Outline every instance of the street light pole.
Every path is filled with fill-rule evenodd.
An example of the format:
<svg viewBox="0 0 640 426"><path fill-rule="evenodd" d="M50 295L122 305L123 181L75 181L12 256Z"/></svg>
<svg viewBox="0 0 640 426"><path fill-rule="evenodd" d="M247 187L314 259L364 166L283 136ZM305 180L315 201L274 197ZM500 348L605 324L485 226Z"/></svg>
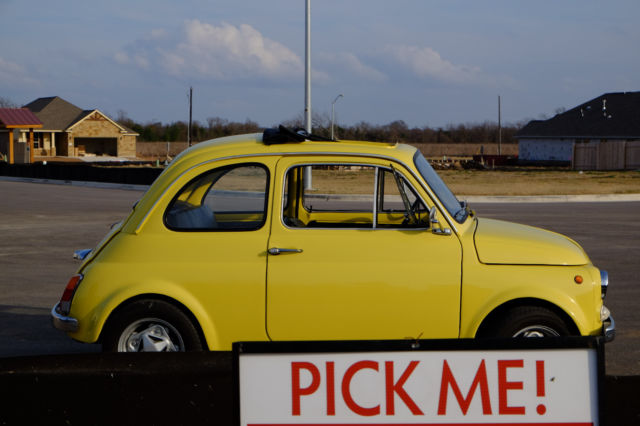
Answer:
<svg viewBox="0 0 640 426"><path fill-rule="evenodd" d="M335 112L335 104L338 100L340 98L345 96L343 94L339 94L334 100L332 103L332 109L331 128L331 140L335 140L334 135L334 130Z"/></svg>
<svg viewBox="0 0 640 426"><path fill-rule="evenodd" d="M306 0L306 9L305 32L305 129L309 135L312 130L311 107L311 29L311 11L310 0Z"/></svg>

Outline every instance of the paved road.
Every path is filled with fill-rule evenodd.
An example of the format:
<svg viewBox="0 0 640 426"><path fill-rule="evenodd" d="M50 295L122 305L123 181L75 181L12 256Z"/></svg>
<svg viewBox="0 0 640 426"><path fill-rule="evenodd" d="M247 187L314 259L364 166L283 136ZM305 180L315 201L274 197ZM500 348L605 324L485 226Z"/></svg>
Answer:
<svg viewBox="0 0 640 426"><path fill-rule="evenodd" d="M130 191L12 182L0 182L0 325L0 356L24 355L99 350L96 346L76 343L52 328L48 317L52 305L58 300L65 285L79 265L71 256L75 249L93 247L108 231L109 225L125 216L142 193L138 191Z"/></svg>
<svg viewBox="0 0 640 426"><path fill-rule="evenodd" d="M106 233L110 224L123 218L142 193L138 191L0 181L0 357L27 355L98 351L98 346L75 343L49 325L49 309L58 300L65 284L79 264L70 257L74 249L93 247ZM615 316L619 337L606 348L607 374L626 375L640 375L640 289L638 282L640 275L640 202L614 202L610 203L548 203L524 204L476 203L472 206L480 216L499 218L546 228L568 235L581 243L597 266L608 270L611 282L607 303Z"/></svg>

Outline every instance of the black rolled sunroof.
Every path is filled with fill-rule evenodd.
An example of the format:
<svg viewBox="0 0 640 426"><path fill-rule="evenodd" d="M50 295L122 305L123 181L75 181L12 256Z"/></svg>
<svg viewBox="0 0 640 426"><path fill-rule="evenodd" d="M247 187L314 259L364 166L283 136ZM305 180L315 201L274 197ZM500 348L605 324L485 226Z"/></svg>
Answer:
<svg viewBox="0 0 640 426"><path fill-rule="evenodd" d="M295 129L293 130L281 125L277 128L269 128L264 130L263 135L263 143L267 145L278 144L303 142L308 140L313 141L332 141L331 139L316 135L307 133L305 129Z"/></svg>

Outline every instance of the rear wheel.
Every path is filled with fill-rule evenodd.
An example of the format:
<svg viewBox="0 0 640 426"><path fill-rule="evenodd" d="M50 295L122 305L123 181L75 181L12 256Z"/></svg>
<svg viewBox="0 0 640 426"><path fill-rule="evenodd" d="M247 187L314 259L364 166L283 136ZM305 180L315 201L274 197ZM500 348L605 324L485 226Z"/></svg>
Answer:
<svg viewBox="0 0 640 426"><path fill-rule="evenodd" d="M535 306L520 306L510 310L503 316L492 322L482 334L482 337L525 338L550 337L569 336L571 333L566 323L555 313L547 308Z"/></svg>
<svg viewBox="0 0 640 426"><path fill-rule="evenodd" d="M173 352L196 351L202 350L202 344L197 331L190 319L182 311L171 304L161 300L146 299L137 301L115 312L107 325L103 339L103 350L110 352Z"/></svg>

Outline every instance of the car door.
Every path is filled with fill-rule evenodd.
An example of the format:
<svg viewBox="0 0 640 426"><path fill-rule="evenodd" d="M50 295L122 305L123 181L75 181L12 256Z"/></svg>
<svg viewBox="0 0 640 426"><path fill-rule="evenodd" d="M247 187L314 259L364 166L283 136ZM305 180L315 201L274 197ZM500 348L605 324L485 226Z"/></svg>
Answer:
<svg viewBox="0 0 640 426"><path fill-rule="evenodd" d="M317 157L311 162L298 158L284 157L277 164L271 234L269 240L267 276L267 332L272 340L318 340L432 338L453 338L458 336L461 271L461 247L456 235L436 235L429 230L428 209L431 204L416 181L401 165L382 160L336 157ZM304 169L311 170L311 189L304 189Z"/></svg>

